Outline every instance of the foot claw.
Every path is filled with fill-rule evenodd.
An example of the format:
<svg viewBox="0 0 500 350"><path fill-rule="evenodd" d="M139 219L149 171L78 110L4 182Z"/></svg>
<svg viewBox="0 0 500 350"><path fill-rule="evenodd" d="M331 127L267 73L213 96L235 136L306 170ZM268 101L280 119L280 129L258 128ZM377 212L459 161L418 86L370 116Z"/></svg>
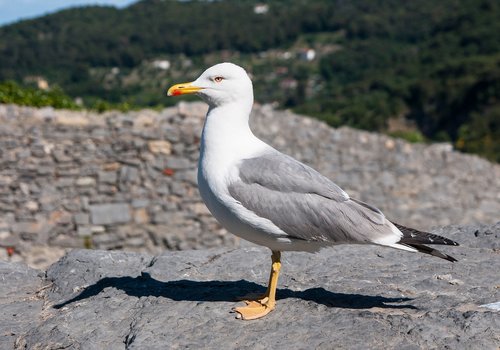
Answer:
<svg viewBox="0 0 500 350"><path fill-rule="evenodd" d="M236 318L246 320L251 320L263 317L269 313L274 309L274 305L267 305L268 299L266 298L266 302L252 301L245 301L246 306L233 308L232 310L237 313Z"/></svg>

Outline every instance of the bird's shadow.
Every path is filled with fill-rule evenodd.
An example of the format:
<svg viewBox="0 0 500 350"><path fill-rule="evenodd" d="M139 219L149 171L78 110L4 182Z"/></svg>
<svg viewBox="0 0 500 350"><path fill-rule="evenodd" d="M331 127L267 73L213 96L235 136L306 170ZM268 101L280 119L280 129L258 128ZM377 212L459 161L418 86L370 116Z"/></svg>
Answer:
<svg viewBox="0 0 500 350"><path fill-rule="evenodd" d="M89 298L97 295L107 288L113 288L121 290L130 296L139 297L162 297L177 301L222 302L233 302L250 292L265 292L265 287L245 280L229 281L203 281L181 280L163 282L152 278L148 273L144 273L139 277L106 277L87 287L80 293L72 298L57 304L52 307L59 309L69 304ZM414 306L406 304L391 304L413 300L409 298L391 298L358 294L333 293L322 288L314 288L301 291L294 291L287 288L277 290L277 299L295 298L310 301L330 307L358 309L368 309L374 307L400 309L418 309Z"/></svg>

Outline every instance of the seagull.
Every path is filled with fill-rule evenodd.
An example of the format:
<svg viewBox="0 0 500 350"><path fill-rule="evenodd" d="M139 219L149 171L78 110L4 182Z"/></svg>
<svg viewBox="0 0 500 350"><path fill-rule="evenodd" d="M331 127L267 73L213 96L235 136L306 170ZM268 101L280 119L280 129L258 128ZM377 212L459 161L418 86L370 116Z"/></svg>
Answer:
<svg viewBox="0 0 500 350"><path fill-rule="evenodd" d="M276 291L281 264L281 251L297 251L316 252L323 248L341 244L369 244L428 254L453 262L457 259L423 244L459 245L446 238L400 225L389 221L380 210L373 206L351 197L335 183L312 168L277 150L255 136L249 126L249 117L253 103L253 86L250 78L242 67L227 62L211 66L192 82L173 85L167 92L168 97L195 93L209 105L202 132L198 170L198 184L200 195L213 216L230 232L250 242L270 248L272 262L268 286L264 295L244 300L246 306L233 308L239 318L246 320L261 318L276 308Z"/></svg>

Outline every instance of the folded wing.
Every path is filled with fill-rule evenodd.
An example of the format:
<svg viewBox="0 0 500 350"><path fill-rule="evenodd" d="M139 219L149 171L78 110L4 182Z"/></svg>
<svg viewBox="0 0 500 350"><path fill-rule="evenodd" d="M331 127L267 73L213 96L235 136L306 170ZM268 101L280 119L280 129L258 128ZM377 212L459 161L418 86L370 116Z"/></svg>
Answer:
<svg viewBox="0 0 500 350"><path fill-rule="evenodd" d="M238 166L239 178L229 185L229 192L241 205L262 217L267 218L292 238L313 241L322 241L334 243L374 243L390 245L396 243L402 237L401 233L388 221L380 210L365 203L351 198L337 185L313 169L283 154L277 152L243 160Z"/></svg>

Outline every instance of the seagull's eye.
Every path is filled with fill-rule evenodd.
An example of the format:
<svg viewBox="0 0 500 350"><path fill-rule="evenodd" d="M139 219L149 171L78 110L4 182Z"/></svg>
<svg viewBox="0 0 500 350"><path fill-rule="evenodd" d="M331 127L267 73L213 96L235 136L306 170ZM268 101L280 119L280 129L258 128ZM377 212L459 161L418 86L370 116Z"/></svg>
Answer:
<svg viewBox="0 0 500 350"><path fill-rule="evenodd" d="M217 75L214 79L215 82L218 83L222 82L223 78L224 77L218 76Z"/></svg>

